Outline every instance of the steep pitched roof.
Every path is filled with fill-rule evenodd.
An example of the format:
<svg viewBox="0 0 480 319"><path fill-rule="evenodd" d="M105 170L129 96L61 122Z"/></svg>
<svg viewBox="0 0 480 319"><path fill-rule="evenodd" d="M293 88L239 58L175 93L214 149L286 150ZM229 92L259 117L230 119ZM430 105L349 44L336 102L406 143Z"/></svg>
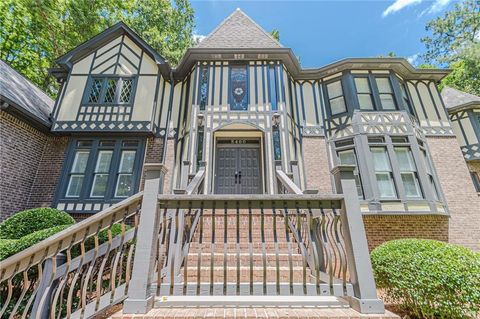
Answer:
<svg viewBox="0 0 480 319"><path fill-rule="evenodd" d="M49 117L54 105L54 100L39 88L32 83L1 59L0 62L0 99L10 105L18 112L27 117L39 123L48 127L50 126L50 121Z"/></svg>
<svg viewBox="0 0 480 319"><path fill-rule="evenodd" d="M242 11L237 9L228 17L211 33L202 41L199 43L198 48L226 48L230 49L237 48L280 48L283 46Z"/></svg>
<svg viewBox="0 0 480 319"><path fill-rule="evenodd" d="M443 100L447 109L450 109L466 105L467 104L471 104L475 103L480 105L480 97L475 95L460 91L450 87L445 87L441 93Z"/></svg>
<svg viewBox="0 0 480 319"><path fill-rule="evenodd" d="M125 34L149 55L154 59L157 64L167 65L167 63L163 57L159 54L137 34L129 27L124 22L120 21L102 32L73 49L57 59L56 62L61 65L65 65L69 63L73 60L79 59L85 56L119 36Z"/></svg>

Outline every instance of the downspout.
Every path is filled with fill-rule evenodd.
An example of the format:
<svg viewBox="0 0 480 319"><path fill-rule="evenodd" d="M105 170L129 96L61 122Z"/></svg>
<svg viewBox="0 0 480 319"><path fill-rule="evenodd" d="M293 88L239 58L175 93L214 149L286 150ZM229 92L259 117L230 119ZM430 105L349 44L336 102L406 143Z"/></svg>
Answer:
<svg viewBox="0 0 480 319"><path fill-rule="evenodd" d="M166 156L167 146L169 131L171 117L173 104L174 86L175 85L173 75L173 70L169 70L169 76L171 84L170 94L168 110L166 124L166 129L164 139L164 141L162 159L161 163L165 165L165 160Z"/></svg>

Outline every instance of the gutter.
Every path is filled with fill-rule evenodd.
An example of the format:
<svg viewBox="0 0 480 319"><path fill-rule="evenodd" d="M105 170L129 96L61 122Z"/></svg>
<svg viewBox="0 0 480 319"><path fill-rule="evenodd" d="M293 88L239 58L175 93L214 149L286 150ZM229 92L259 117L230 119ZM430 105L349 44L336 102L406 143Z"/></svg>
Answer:
<svg viewBox="0 0 480 319"><path fill-rule="evenodd" d="M167 149L170 123L172 113L173 105L174 89L175 83L174 79L173 70L169 70L169 77L171 84L169 102L167 117L166 124L164 140L163 149L162 159L161 164L165 164L166 153Z"/></svg>

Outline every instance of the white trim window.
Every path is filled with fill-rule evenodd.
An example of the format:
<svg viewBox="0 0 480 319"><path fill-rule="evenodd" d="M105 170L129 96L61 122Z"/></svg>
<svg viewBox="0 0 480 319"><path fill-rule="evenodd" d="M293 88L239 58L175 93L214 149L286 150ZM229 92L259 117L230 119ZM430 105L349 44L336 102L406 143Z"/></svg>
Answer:
<svg viewBox="0 0 480 319"><path fill-rule="evenodd" d="M409 147L401 146L395 146L394 149L399 167L400 174L405 192L406 198L423 198L422 193L419 181L416 167L411 151Z"/></svg>
<svg viewBox="0 0 480 319"><path fill-rule="evenodd" d="M90 153L90 150L87 149L83 150L78 150L75 152L74 159L72 166L69 173L67 190L66 191L65 197L72 198L76 198L80 197L81 192L85 178L85 173L87 166Z"/></svg>
<svg viewBox="0 0 480 319"><path fill-rule="evenodd" d="M373 159L373 163L374 167L377 186L380 198L390 199L397 198L397 194L394 180L392 168L390 162L389 156L386 147L380 146L371 146L370 149Z"/></svg>
<svg viewBox="0 0 480 319"><path fill-rule="evenodd" d="M118 174L117 181L115 189L115 197L120 198L125 198L133 195L134 177L133 173L135 160L136 156L136 150L123 150L121 154L120 164L118 170Z"/></svg>

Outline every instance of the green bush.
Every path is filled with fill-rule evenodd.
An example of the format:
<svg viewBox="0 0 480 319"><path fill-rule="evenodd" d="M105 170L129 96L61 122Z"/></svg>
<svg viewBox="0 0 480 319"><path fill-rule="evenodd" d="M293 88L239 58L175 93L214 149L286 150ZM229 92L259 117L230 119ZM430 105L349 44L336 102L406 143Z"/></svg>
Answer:
<svg viewBox="0 0 480 319"><path fill-rule="evenodd" d="M14 240L8 239L0 239L0 260L2 260L32 246L37 243L69 227L71 225L59 225L51 228L40 230L25 236L19 239Z"/></svg>
<svg viewBox="0 0 480 319"><path fill-rule="evenodd" d="M19 212L9 218L0 224L0 239L19 239L27 235L31 234L40 230L49 229L56 226L63 225L71 225L75 223L74 219L67 213L53 208L35 208Z"/></svg>
<svg viewBox="0 0 480 319"><path fill-rule="evenodd" d="M412 316L420 318L475 318L480 312L480 254L463 247L432 240L402 239L384 243L372 251L371 256L377 287L384 289L386 296L386 301L395 303Z"/></svg>

